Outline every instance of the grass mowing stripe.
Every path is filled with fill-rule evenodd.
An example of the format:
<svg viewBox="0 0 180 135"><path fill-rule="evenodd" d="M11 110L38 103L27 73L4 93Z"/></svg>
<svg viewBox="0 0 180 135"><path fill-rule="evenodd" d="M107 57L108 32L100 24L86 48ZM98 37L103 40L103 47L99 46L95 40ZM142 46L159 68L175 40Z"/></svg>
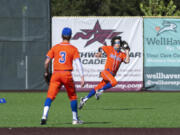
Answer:
<svg viewBox="0 0 180 135"><path fill-rule="evenodd" d="M49 114L48 122L46 126L40 126L40 121L43 109L43 105L46 97L46 93L39 93L23 92L19 93L13 92L11 93L7 92L1 92L0 97L3 98L4 97L8 102L4 104L0 104L0 127L110 127L114 127L118 128L122 127L143 128L180 128L180 97L180 93L178 92L139 92L123 92L117 93L109 92L103 93L100 100L98 102L93 96L87 103L82 110L79 111L80 118L86 123L82 125L74 126L71 124L72 120L72 116L70 106L70 102L65 92L60 92L55 100L52 104ZM87 95L87 93L80 92L82 93L78 93L78 97Z"/></svg>

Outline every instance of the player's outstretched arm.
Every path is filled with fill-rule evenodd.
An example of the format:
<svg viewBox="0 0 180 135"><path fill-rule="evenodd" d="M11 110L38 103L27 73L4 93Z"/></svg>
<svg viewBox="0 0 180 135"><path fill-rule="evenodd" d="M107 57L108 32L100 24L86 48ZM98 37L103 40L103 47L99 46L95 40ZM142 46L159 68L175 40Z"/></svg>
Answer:
<svg viewBox="0 0 180 135"><path fill-rule="evenodd" d="M81 87L84 87L85 83L84 78L84 76L81 76Z"/></svg>
<svg viewBox="0 0 180 135"><path fill-rule="evenodd" d="M127 42L126 41L122 41L122 45L121 48L125 51L126 57L124 61L124 63L129 63L130 62L129 51L130 53L130 48Z"/></svg>
<svg viewBox="0 0 180 135"><path fill-rule="evenodd" d="M95 57L100 58L102 55L103 50L100 46L100 48L98 48L98 51L95 55Z"/></svg>
<svg viewBox="0 0 180 135"><path fill-rule="evenodd" d="M129 49L125 49L125 51L126 57L124 61L125 63L129 63L130 61L129 53Z"/></svg>
<svg viewBox="0 0 180 135"><path fill-rule="evenodd" d="M84 73L82 65L82 63L81 63L79 58L75 59L74 62L75 62L81 77L81 87L84 87L85 83L84 78Z"/></svg>

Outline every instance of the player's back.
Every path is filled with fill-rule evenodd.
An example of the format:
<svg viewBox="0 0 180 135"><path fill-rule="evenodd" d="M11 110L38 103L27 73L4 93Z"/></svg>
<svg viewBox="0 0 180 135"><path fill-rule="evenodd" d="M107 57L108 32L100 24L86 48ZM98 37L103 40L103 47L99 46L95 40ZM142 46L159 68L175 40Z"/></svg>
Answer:
<svg viewBox="0 0 180 135"><path fill-rule="evenodd" d="M70 44L71 43L62 42L62 43L55 45L52 49L52 51L54 58L53 64L54 70L73 70L73 60L77 58L79 58L79 54L77 48Z"/></svg>

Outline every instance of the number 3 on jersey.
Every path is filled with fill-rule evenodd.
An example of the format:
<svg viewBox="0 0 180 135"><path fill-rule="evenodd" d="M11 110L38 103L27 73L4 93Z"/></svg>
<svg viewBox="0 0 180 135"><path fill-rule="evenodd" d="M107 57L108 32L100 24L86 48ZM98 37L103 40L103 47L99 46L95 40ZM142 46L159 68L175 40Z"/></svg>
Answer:
<svg viewBox="0 0 180 135"><path fill-rule="evenodd" d="M60 53L60 57L59 62L61 63L65 63L66 61L66 52L60 52L59 55Z"/></svg>

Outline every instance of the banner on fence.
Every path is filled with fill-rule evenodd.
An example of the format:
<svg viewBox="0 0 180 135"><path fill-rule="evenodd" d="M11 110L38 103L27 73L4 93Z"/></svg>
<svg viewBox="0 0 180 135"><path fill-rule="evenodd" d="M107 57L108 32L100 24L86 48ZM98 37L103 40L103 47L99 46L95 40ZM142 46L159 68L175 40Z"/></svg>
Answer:
<svg viewBox="0 0 180 135"><path fill-rule="evenodd" d="M180 32L180 19L160 18L145 18L144 21L144 72L145 88L151 90L180 90L180 72L179 68L180 64Z"/></svg>
<svg viewBox="0 0 180 135"><path fill-rule="evenodd" d="M126 64L122 63L120 68L115 78L118 80L118 85L109 91L128 91L132 90L137 91L142 88L143 72L143 19L140 17L52 17L52 46L62 41L61 36L61 32L64 27L68 27L72 28L72 37L71 44L77 47L80 53L81 60L84 69L85 79L87 82L84 89L88 90L93 88L103 79L99 77L99 73L103 70L106 61L106 57L100 58L95 58L95 54L100 46L107 45L111 45L111 38L114 36L121 36L123 40L127 41L129 44L131 49L130 54L130 63ZM80 77L78 71L74 65L73 77L76 82L76 86L77 90L81 90L79 80L80 82Z"/></svg>

